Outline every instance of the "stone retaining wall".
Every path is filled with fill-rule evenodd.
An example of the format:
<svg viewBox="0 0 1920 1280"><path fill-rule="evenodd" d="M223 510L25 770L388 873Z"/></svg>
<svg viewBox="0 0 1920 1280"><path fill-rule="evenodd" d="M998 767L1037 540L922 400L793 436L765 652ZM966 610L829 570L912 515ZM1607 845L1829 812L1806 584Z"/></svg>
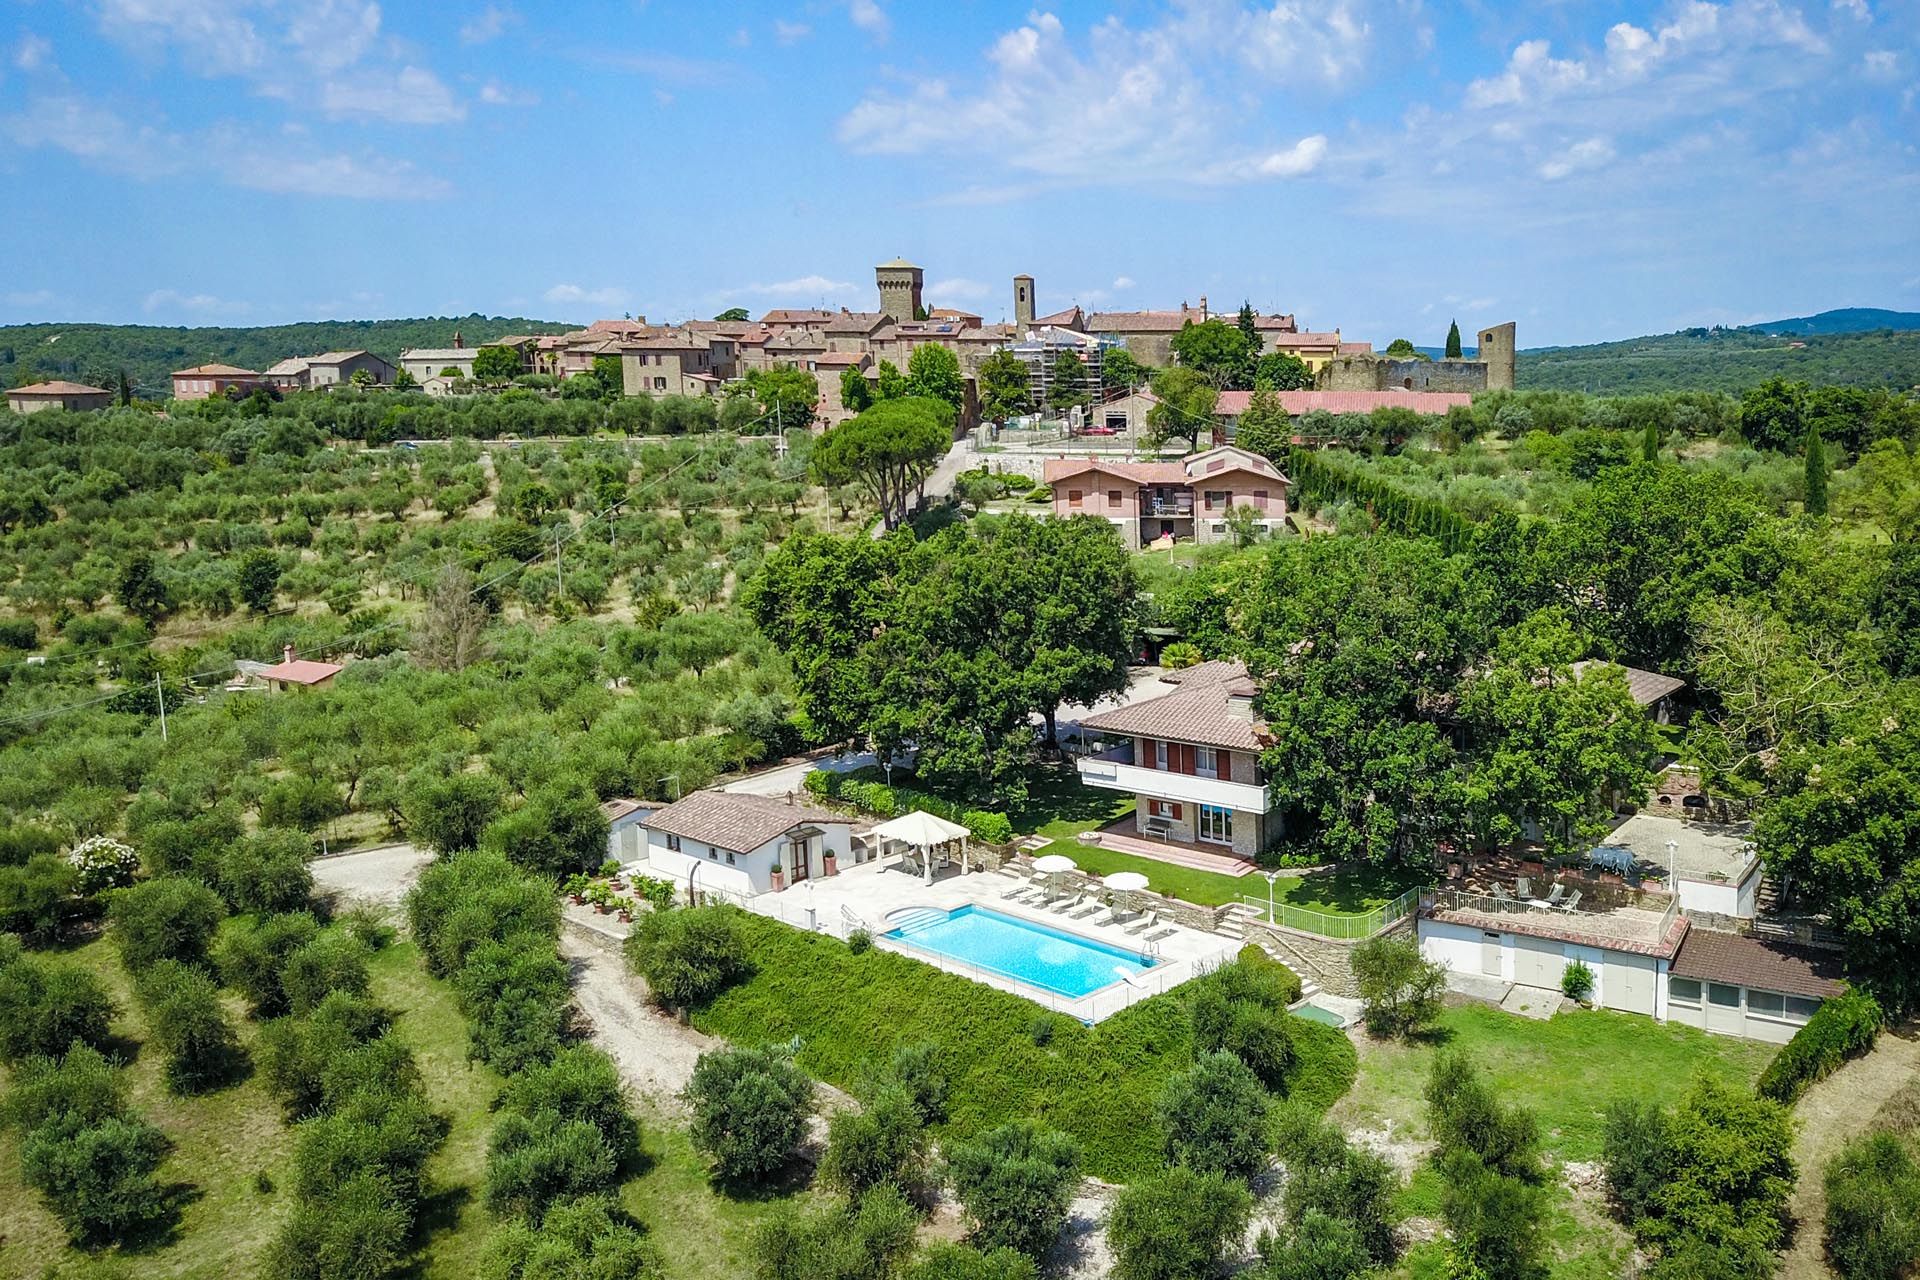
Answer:
<svg viewBox="0 0 1920 1280"><path fill-rule="evenodd" d="M1312 981L1329 993L1358 999L1358 988L1351 966L1352 949L1364 939L1334 939L1260 921L1249 921L1245 927L1246 937L1289 965L1305 981ZM1414 917L1409 914L1372 936L1411 935Z"/></svg>

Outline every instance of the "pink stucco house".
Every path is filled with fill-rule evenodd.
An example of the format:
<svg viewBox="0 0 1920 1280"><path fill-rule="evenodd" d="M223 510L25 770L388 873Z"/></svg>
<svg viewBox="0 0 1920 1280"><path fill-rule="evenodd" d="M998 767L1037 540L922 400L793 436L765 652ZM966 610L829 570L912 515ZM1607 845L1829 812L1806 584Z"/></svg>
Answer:
<svg viewBox="0 0 1920 1280"><path fill-rule="evenodd" d="M1284 528L1287 519L1289 480L1264 456L1232 446L1218 446L1173 462L1123 462L1092 458L1049 459L1044 463L1043 480L1053 491L1053 513L1058 519L1082 514L1103 517L1115 525L1127 547L1135 550L1167 537L1177 542L1219 542L1231 539L1227 512L1236 507L1251 508L1262 529L1270 533Z"/></svg>

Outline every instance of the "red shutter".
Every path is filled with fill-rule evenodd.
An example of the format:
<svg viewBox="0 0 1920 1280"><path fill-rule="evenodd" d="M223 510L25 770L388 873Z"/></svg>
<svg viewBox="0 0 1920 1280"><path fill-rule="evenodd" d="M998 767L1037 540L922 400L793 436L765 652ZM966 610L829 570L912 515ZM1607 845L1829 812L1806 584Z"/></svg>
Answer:
<svg viewBox="0 0 1920 1280"><path fill-rule="evenodd" d="M1231 780L1232 776L1231 759L1231 752L1223 749L1217 749L1216 754L1216 773L1218 778L1224 780Z"/></svg>

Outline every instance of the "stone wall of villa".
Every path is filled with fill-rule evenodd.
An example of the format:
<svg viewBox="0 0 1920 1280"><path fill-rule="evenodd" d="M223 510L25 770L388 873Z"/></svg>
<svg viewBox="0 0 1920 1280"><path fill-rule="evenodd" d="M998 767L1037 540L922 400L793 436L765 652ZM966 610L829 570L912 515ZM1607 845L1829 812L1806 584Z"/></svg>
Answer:
<svg viewBox="0 0 1920 1280"><path fill-rule="evenodd" d="M1351 965L1352 950L1362 939L1334 939L1260 921L1247 921L1245 936L1284 962L1304 980L1317 983L1322 989L1337 995L1353 998L1360 996ZM1381 934L1412 936L1413 919L1410 915L1387 927Z"/></svg>

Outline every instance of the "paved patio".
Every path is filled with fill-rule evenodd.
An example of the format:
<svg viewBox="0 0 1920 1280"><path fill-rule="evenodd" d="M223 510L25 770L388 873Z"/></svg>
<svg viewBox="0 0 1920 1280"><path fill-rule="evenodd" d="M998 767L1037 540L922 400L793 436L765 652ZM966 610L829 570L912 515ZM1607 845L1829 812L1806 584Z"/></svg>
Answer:
<svg viewBox="0 0 1920 1280"><path fill-rule="evenodd" d="M1087 842L1096 847L1113 850L1189 868L1235 877L1250 875L1258 868L1250 860L1218 852L1197 844L1142 837L1136 833L1134 816L1130 814L1112 821L1090 833L1095 838Z"/></svg>
<svg viewBox="0 0 1920 1280"><path fill-rule="evenodd" d="M937 874L931 886L897 857L847 868L834 876L811 879L783 891L744 899L740 906L799 928L845 938L853 929L867 929L878 945L1024 998L1086 1023L1096 1022L1233 958L1239 946L1237 940L1164 922L1141 934L1129 933L1124 926L1095 925L1088 919L1073 919L1004 900L1004 893L1033 886L1026 878L995 872L960 873L958 865ZM886 937L891 914L911 908L954 909L970 904L1133 952L1152 955L1158 961L1150 970L1078 998L1064 997L970 965L956 959L914 949Z"/></svg>

